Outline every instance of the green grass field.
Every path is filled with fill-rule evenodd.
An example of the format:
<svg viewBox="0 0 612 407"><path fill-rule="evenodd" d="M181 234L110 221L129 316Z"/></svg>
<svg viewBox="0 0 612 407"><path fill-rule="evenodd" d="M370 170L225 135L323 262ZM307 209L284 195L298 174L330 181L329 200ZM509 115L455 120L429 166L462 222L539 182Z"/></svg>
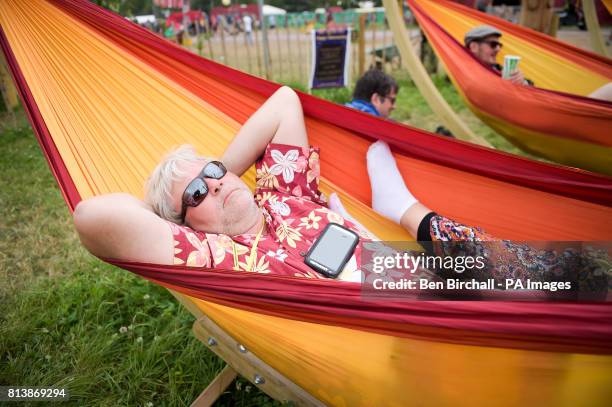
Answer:
<svg viewBox="0 0 612 407"><path fill-rule="evenodd" d="M18 112L16 124L5 115L0 122L0 299L0 385L66 387L71 394L70 405L89 406L178 406L190 404L223 367L224 363L191 335L193 317L176 302L169 292L127 272L108 265L91 256L81 247L72 225L70 214L23 112ZM400 77L401 89L394 118L431 131L438 123L408 79ZM279 405L243 379L238 379L215 405L220 406L262 406ZM446 98L475 131L500 148L516 152L506 141L489 130L467 110L450 84L438 78L437 84ZM350 98L349 90L315 91L318 96L344 103Z"/></svg>

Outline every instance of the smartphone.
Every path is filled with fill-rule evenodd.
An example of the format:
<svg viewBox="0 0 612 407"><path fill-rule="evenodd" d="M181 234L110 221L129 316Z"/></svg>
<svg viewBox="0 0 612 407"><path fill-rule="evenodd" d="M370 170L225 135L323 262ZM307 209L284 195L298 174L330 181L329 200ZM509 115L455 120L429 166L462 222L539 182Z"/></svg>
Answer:
<svg viewBox="0 0 612 407"><path fill-rule="evenodd" d="M359 240L358 234L336 223L331 222L327 225L308 252L305 257L304 262L310 267L316 271L330 278L336 278L340 273L353 254Z"/></svg>

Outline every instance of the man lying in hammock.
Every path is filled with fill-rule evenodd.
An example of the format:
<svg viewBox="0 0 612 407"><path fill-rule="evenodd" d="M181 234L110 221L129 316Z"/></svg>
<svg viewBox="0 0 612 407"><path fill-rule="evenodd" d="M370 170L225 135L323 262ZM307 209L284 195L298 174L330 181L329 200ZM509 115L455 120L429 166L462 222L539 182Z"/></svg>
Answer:
<svg viewBox="0 0 612 407"><path fill-rule="evenodd" d="M481 62L500 74L502 73L502 66L497 63L497 55L504 45L499 41L503 34L500 30L488 25L480 25L468 31L464 37L464 43L466 48ZM595 90L587 96L593 98L608 101L612 101L612 82L604 85ZM509 79L512 82L519 85L527 85L532 86L535 84L530 79L526 79L520 70L516 69L510 74Z"/></svg>
<svg viewBox="0 0 612 407"><path fill-rule="evenodd" d="M480 25L467 32L464 37L464 45L478 60L501 75L503 67L497 61L497 55L504 45L499 41L502 35L501 31L489 25ZM525 79L523 74L518 68L510 74L509 80L514 83L520 85L528 85L532 86L533 82L529 79Z"/></svg>
<svg viewBox="0 0 612 407"><path fill-rule="evenodd" d="M185 264L189 266L229 269L315 278L324 278L304 263L304 255L330 221L342 224L360 235L360 243L339 278L345 280L360 281L360 254L364 243L371 240L371 236L346 212L335 194L331 196L328 209L319 190L319 149L309 146L300 99L289 87L281 87L245 123L218 162L197 156L191 147L184 146L171 153L157 166L147 183L146 203L128 194L109 194L82 201L74 210L74 221L82 242L90 252L99 257L159 264ZM374 210L400 224L420 241L479 240L493 240L479 229L462 225L434 213L416 200L406 187L388 146L378 141L369 148L367 158ZM543 265L551 260L550 256L539 259L525 247L508 249L508 243L492 247L488 259L503 279L506 272L516 273L516 269ZM255 199L245 183L239 178L255 162L257 170ZM531 263L525 264L523 258L530 258Z"/></svg>

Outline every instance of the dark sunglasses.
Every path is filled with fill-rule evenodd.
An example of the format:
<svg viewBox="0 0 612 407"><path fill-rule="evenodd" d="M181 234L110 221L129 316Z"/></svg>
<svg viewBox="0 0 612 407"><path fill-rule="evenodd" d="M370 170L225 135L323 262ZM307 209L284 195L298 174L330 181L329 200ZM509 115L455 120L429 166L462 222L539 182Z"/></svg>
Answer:
<svg viewBox="0 0 612 407"><path fill-rule="evenodd" d="M492 48L495 49L493 48L499 47L500 49L503 48L503 44L501 42L493 40L488 40L490 41L479 41L488 45Z"/></svg>
<svg viewBox="0 0 612 407"><path fill-rule="evenodd" d="M396 101L396 97L393 97L385 96L381 98L384 100L388 100L386 99L390 100L391 104L394 105L395 105Z"/></svg>
<svg viewBox="0 0 612 407"><path fill-rule="evenodd" d="M221 179L226 175L227 170L221 162L217 161L212 161L207 164L204 167L197 177L191 181L183 192L182 201L181 220L184 225L185 221L187 207L197 207L206 197L209 191L205 178L214 179Z"/></svg>

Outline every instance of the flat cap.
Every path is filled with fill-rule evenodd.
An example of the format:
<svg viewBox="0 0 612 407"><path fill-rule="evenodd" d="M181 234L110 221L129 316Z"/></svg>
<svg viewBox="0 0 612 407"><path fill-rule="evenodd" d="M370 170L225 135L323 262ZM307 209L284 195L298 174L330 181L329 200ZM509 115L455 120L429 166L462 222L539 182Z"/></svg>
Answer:
<svg viewBox="0 0 612 407"><path fill-rule="evenodd" d="M502 37L502 32L492 26L486 25L481 25L472 29L466 33L464 39L464 43L466 46L473 41L482 39L488 36L494 35Z"/></svg>

